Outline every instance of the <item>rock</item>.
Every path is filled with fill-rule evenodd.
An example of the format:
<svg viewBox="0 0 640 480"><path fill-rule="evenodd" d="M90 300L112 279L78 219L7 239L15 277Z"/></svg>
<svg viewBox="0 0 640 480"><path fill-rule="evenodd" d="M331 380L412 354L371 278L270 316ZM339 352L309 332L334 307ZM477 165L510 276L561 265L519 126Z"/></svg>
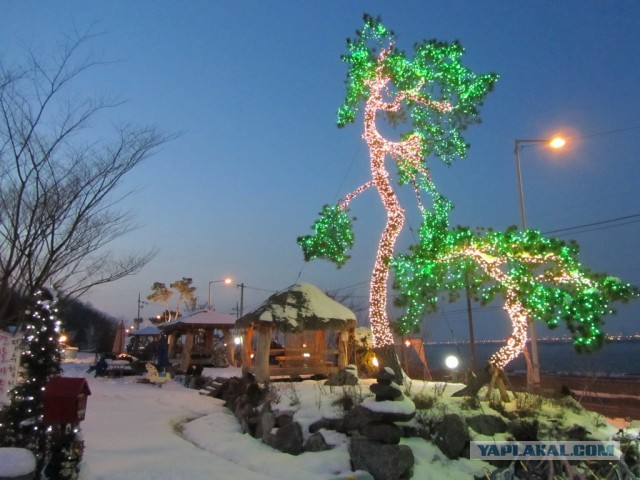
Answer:
<svg viewBox="0 0 640 480"><path fill-rule="evenodd" d="M275 418L275 425L278 429L293 422L293 413L291 412L283 412L278 414Z"/></svg>
<svg viewBox="0 0 640 480"><path fill-rule="evenodd" d="M405 422L410 420L415 416L416 412L415 404L407 397L403 396L401 399L393 401L378 402L372 397L368 397L364 399L360 406L370 411L374 418L374 420L383 420L395 422Z"/></svg>
<svg viewBox="0 0 640 480"><path fill-rule="evenodd" d="M565 430L564 432L569 440L582 441L587 440L589 434L592 433L582 426L575 423L573 426Z"/></svg>
<svg viewBox="0 0 640 480"><path fill-rule="evenodd" d="M250 404L246 395L240 395L235 401L235 410L234 412L237 418L241 418L251 416L256 414L254 406Z"/></svg>
<svg viewBox="0 0 640 480"><path fill-rule="evenodd" d="M396 400L402 396L402 391L394 384L387 385L379 383L370 385L370 391L376 395L376 401Z"/></svg>
<svg viewBox="0 0 640 480"><path fill-rule="evenodd" d="M503 433L507 431L508 425L502 418L494 415L486 415L482 414L466 418L466 424L476 432L488 436L492 436L498 433Z"/></svg>
<svg viewBox="0 0 640 480"><path fill-rule="evenodd" d="M531 420L518 420L514 421L509 424L508 430L512 435L516 441L537 441L538 440L539 423L537 419Z"/></svg>
<svg viewBox="0 0 640 480"><path fill-rule="evenodd" d="M372 411L361 405L358 405L345 414L344 419L344 427L346 432L358 430L368 423L377 421L398 422L405 422L411 420L415 415L415 410L410 413L394 412L384 412Z"/></svg>
<svg viewBox="0 0 640 480"><path fill-rule="evenodd" d="M562 385L560 388L559 393L561 397L570 397L576 400L576 396L572 391L567 385Z"/></svg>
<svg viewBox="0 0 640 480"><path fill-rule="evenodd" d="M253 376L250 375L243 378L233 377L229 379L219 387L216 397L225 400L225 406L232 411L236 411L236 402L238 398L244 395L248 395L248 402L257 407L264 397L266 393L257 385Z"/></svg>
<svg viewBox="0 0 640 480"><path fill-rule="evenodd" d="M399 444L402 433L402 429L393 423L377 421L367 424L359 430L361 434L369 439L377 441L382 443L395 445Z"/></svg>
<svg viewBox="0 0 640 480"><path fill-rule="evenodd" d="M244 393L244 386L241 379L236 377L231 378L221 387L218 398L221 398L225 403L225 407L229 408L231 411L235 411L235 403L238 397Z"/></svg>
<svg viewBox="0 0 640 480"><path fill-rule="evenodd" d="M348 369L348 367L334 373L330 374L328 378L324 384L328 386L343 386L347 385L350 386L357 385L359 381L357 374L357 370Z"/></svg>
<svg viewBox="0 0 640 480"><path fill-rule="evenodd" d="M375 377L378 383L385 385L390 385L394 381L395 377L395 373L390 367L386 367L379 370Z"/></svg>
<svg viewBox="0 0 640 480"><path fill-rule="evenodd" d="M470 439L464 420L458 414L448 414L443 417L442 421L436 424L432 439L433 443L450 459L457 459L462 455L469 443Z"/></svg>
<svg viewBox="0 0 640 480"><path fill-rule="evenodd" d="M321 419L311 424L308 429L310 433L315 433L322 429L333 430L342 433L346 433L347 431L345 427L344 420L337 418L321 418Z"/></svg>
<svg viewBox="0 0 640 480"><path fill-rule="evenodd" d="M359 430L369 423L376 420L380 420L382 418L376 418L374 412L371 411L363 407L358 405L345 414L343 419L345 430L348 432Z"/></svg>
<svg viewBox="0 0 640 480"><path fill-rule="evenodd" d="M324 437L321 433L317 432L310 435L306 441L303 446L304 450L308 452L317 452L321 451L330 450L332 447L326 443Z"/></svg>
<svg viewBox="0 0 640 480"><path fill-rule="evenodd" d="M276 418L275 414L271 410L270 404L265 404L262 410L259 414L255 433L256 438L261 438L265 443L269 444L269 438L272 434L271 431L276 425Z"/></svg>
<svg viewBox="0 0 640 480"><path fill-rule="evenodd" d="M293 422L277 430L275 434L271 438L268 444L279 451L293 455L297 455L303 452L303 436L301 427L298 422Z"/></svg>
<svg viewBox="0 0 640 480"><path fill-rule="evenodd" d="M236 399L235 404L235 416L239 419L243 433L248 433L255 437L255 434L258 421L258 410L250 403L248 398L245 394Z"/></svg>
<svg viewBox="0 0 640 480"><path fill-rule="evenodd" d="M347 371L351 373L357 377L357 366L353 364L349 364L344 367L344 369Z"/></svg>
<svg viewBox="0 0 640 480"><path fill-rule="evenodd" d="M250 403L256 407L262 402L265 396L265 391L263 391L257 383L250 383L246 389L246 394Z"/></svg>
<svg viewBox="0 0 640 480"><path fill-rule="evenodd" d="M428 427L421 425L413 425L405 424L400 426L402 430L402 437L409 438L414 438L418 437L426 440L430 440L431 436L429 432Z"/></svg>
<svg viewBox="0 0 640 480"><path fill-rule="evenodd" d="M353 437L349 443L349 452L352 466L354 470L364 470L368 472L373 476L374 480L397 480L401 478L409 478L411 470L415 461L412 450L407 445L394 445L384 444L360 437Z"/></svg>

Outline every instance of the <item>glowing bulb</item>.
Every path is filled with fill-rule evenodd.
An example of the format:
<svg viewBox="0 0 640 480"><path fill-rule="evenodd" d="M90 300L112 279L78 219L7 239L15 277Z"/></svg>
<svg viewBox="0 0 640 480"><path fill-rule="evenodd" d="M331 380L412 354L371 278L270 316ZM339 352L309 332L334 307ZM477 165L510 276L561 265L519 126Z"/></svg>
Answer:
<svg viewBox="0 0 640 480"><path fill-rule="evenodd" d="M372 360L372 363L374 367L379 367L379 362L377 358L377 357L374 356Z"/></svg>
<svg viewBox="0 0 640 480"><path fill-rule="evenodd" d="M453 355L450 355L445 358L445 364L448 368L452 370L457 368L459 364L459 361L457 357Z"/></svg>
<svg viewBox="0 0 640 480"><path fill-rule="evenodd" d="M549 141L549 146L555 149L561 148L566 145L566 141L564 138L560 137L555 137Z"/></svg>

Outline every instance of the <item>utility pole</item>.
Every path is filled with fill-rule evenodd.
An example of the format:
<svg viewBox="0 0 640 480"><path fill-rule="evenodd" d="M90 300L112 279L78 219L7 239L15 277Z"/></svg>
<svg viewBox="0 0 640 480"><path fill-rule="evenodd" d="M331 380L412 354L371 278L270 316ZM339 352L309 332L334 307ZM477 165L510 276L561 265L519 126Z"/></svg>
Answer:
<svg viewBox="0 0 640 480"><path fill-rule="evenodd" d="M141 311L144 307L145 304L149 303L141 300L141 295L139 292L138 296L137 307L137 313L136 320L135 318L134 322L136 325L136 330L138 330L143 320L141 317Z"/></svg>
<svg viewBox="0 0 640 480"><path fill-rule="evenodd" d="M245 287L244 283L236 284L238 285L236 286L241 288L240 303L239 313L239 317L242 317L243 315L244 291L244 287Z"/></svg>

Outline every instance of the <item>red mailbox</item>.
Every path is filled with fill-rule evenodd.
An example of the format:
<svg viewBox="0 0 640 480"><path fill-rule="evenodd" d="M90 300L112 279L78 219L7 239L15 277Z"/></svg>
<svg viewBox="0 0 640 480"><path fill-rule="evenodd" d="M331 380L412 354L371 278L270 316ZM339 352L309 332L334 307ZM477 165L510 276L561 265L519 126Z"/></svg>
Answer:
<svg viewBox="0 0 640 480"><path fill-rule="evenodd" d="M86 379L82 378L60 377L53 377L46 383L43 395L43 411L44 423L48 425L61 424L77 424L85 418L85 414L87 402L87 398L91 393Z"/></svg>

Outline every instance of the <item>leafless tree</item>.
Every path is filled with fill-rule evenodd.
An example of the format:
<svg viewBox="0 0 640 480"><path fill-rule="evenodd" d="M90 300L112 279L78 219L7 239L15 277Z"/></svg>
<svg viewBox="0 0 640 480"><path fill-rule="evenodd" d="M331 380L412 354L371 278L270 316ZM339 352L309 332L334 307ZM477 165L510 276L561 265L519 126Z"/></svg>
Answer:
<svg viewBox="0 0 640 480"><path fill-rule="evenodd" d="M105 110L116 106L121 102L101 96L81 97L74 85L85 72L104 64L90 57L81 57L93 35L79 34L60 46L51 60L41 60L32 52L21 65L6 66L0 61L0 325L18 321L10 302L29 296L40 286L51 285L73 298L100 284L108 283L137 272L155 256L155 250L117 257L105 248L111 243L136 227L130 213L121 209L121 201L131 193L120 188L124 176L174 136L162 133L155 128L124 125L115 128L115 135L108 139L91 137L90 129Z"/></svg>

